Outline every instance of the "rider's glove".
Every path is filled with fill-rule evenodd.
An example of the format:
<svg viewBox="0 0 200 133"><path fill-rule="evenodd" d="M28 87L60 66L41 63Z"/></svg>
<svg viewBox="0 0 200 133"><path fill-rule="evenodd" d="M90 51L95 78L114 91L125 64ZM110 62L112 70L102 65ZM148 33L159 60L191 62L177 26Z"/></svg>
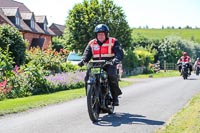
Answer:
<svg viewBox="0 0 200 133"><path fill-rule="evenodd" d="M121 62L116 58L115 57L112 61L112 64L115 65L119 64Z"/></svg>
<svg viewBox="0 0 200 133"><path fill-rule="evenodd" d="M83 65L84 67L84 61L82 59L78 64L78 66L82 67Z"/></svg>

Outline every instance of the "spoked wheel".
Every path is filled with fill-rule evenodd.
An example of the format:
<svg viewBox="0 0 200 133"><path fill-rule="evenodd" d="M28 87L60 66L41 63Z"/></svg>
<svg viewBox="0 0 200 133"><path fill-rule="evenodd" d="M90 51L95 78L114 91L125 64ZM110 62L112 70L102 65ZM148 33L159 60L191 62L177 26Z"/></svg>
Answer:
<svg viewBox="0 0 200 133"><path fill-rule="evenodd" d="M187 79L188 75L186 71L186 70L183 69L181 72L182 74L182 76L184 80Z"/></svg>
<svg viewBox="0 0 200 133"><path fill-rule="evenodd" d="M89 116L91 120L91 121L96 122L98 121L99 116L100 112L99 97L98 89L94 86L96 85L90 84L88 84L87 87L87 104Z"/></svg>
<svg viewBox="0 0 200 133"><path fill-rule="evenodd" d="M183 73L183 78L185 79L189 78L188 77L187 73Z"/></svg>

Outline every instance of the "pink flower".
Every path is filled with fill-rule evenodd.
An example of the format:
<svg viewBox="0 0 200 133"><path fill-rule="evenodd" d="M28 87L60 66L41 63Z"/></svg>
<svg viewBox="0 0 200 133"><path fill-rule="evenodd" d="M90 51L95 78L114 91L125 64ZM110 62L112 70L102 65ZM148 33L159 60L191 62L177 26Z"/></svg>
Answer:
<svg viewBox="0 0 200 133"><path fill-rule="evenodd" d="M5 87L7 83L7 80L6 80L2 82L0 82L0 87Z"/></svg>
<svg viewBox="0 0 200 133"><path fill-rule="evenodd" d="M13 87L14 86L11 86L7 87L7 80L4 80L6 81L0 82L0 92L3 92L5 94L11 91Z"/></svg>

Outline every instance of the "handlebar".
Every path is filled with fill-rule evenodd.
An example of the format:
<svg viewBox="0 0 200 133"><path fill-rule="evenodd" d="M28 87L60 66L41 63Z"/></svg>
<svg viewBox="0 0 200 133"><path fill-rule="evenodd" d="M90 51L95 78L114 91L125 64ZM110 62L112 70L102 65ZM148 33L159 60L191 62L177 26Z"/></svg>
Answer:
<svg viewBox="0 0 200 133"><path fill-rule="evenodd" d="M94 68L99 67L105 67L107 65L112 65L114 64L110 61L102 60L93 60L87 63L88 68L89 67L96 67Z"/></svg>

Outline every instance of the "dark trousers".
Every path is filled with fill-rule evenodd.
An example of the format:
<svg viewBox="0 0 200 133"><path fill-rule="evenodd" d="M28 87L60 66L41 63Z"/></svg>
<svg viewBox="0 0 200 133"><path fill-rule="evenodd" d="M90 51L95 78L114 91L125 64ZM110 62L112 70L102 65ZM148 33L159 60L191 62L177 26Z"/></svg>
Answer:
<svg viewBox="0 0 200 133"><path fill-rule="evenodd" d="M118 77L117 70L116 66L110 65L108 65L103 69L107 72L108 76L108 80L110 87L111 93L113 97L117 97L122 94L122 93L119 87L118 81ZM88 72L87 71L85 79L85 83L86 87L85 85L86 90L87 91L87 81L89 77ZM86 91L86 94L88 93Z"/></svg>
<svg viewBox="0 0 200 133"><path fill-rule="evenodd" d="M117 97L122 94L122 93L119 87L118 78L117 70L116 66L110 65L106 67L105 70L107 71L108 75L108 79L111 91L113 97Z"/></svg>

